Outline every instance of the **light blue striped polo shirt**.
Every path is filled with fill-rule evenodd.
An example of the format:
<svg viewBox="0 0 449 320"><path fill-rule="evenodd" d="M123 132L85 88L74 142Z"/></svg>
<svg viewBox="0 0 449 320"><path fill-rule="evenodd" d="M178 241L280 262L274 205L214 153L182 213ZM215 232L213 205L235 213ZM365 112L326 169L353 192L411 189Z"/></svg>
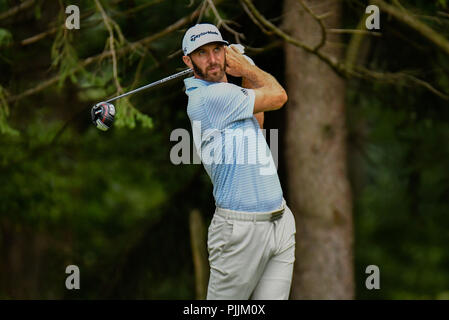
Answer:
<svg viewBox="0 0 449 320"><path fill-rule="evenodd" d="M187 111L192 127L196 148L204 167L213 183L213 193L216 206L221 208L241 211L254 212L273 211L282 205L283 193L271 153L257 121L253 114L255 95L253 89L246 89L230 83L222 82L209 82L193 77L185 78L186 93L189 97Z"/></svg>

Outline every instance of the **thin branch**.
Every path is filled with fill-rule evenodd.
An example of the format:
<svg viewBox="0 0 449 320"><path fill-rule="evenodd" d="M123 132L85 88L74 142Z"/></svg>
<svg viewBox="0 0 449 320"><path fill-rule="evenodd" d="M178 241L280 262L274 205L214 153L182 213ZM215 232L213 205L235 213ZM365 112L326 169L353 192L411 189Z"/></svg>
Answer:
<svg viewBox="0 0 449 320"><path fill-rule="evenodd" d="M283 43L281 40L271 41L267 46L260 48L245 46L245 51L246 51L252 55L257 55L270 50L281 47Z"/></svg>
<svg viewBox="0 0 449 320"><path fill-rule="evenodd" d="M449 22L447 19L444 19L433 16L426 15L420 14L415 14L412 16L419 18L436 22L437 23L440 25L448 24Z"/></svg>
<svg viewBox="0 0 449 320"><path fill-rule="evenodd" d="M331 16L332 16L333 12L327 12L322 14L316 17L320 18L319 19L323 20Z"/></svg>
<svg viewBox="0 0 449 320"><path fill-rule="evenodd" d="M426 43L419 41L420 39L417 41L414 40L414 37L410 37L402 32L393 27L392 26L388 32L397 37L413 47L419 50L424 52L428 52L429 50L429 46L426 46Z"/></svg>
<svg viewBox="0 0 449 320"><path fill-rule="evenodd" d="M449 13L444 12L442 11L438 11L437 14L442 16L446 18L449 18Z"/></svg>
<svg viewBox="0 0 449 320"><path fill-rule="evenodd" d="M178 50L167 56L169 57L166 58L171 59L177 56L182 54L183 52L183 50L181 49Z"/></svg>
<svg viewBox="0 0 449 320"><path fill-rule="evenodd" d="M245 39L245 35L234 30L227 24L225 20L222 19L218 11L213 2L213 0L206 0L214 13L218 21L217 27L223 26L225 30L226 30L234 35L236 42L240 44L241 43L240 38Z"/></svg>
<svg viewBox="0 0 449 320"><path fill-rule="evenodd" d="M390 73L373 71L361 66L354 66L359 78L384 82L395 84L402 80L403 80L409 83L413 83L426 89L436 95L445 100L449 100L449 94L443 92L437 89L427 82L414 76L409 73L405 72Z"/></svg>
<svg viewBox="0 0 449 320"><path fill-rule="evenodd" d="M351 36L346 52L344 59L344 63L349 70L351 70L358 60L362 57L366 57L366 55L359 55L360 50L365 34L363 33L356 33ZM355 30L360 30L364 29L365 25L365 17L363 14L357 25ZM367 44L369 47L369 42Z"/></svg>
<svg viewBox="0 0 449 320"><path fill-rule="evenodd" d="M21 46L25 46L39 41L50 35L54 34L55 33L60 29L58 28L63 28L65 27L65 23L62 24L58 26L54 26L47 30L38 34L32 36L20 41L19 44ZM80 19L83 20L89 17L95 13L95 10L89 10L80 15ZM112 4L116 5L125 0L115 0ZM92 21L94 24L103 21L102 19L97 19ZM117 15L112 13L111 17L115 17ZM88 27L88 25L84 24L83 25L84 27ZM119 13L121 14L126 15L126 11L125 13ZM14 44L10 44L11 47Z"/></svg>
<svg viewBox="0 0 449 320"><path fill-rule="evenodd" d="M121 86L118 78L117 63L117 59L115 47L115 42L114 33L112 28L110 24L110 18L108 17L99 1L100 0L95 0L96 5L102 16L105 25L108 31L109 35L109 46L111 50L112 59L113 65L113 75L115 83L117 90L117 94L119 94L124 91L123 90Z"/></svg>
<svg viewBox="0 0 449 320"><path fill-rule="evenodd" d="M346 77L346 71L344 65L339 62L334 58L326 55L319 51L317 51L313 48L289 35L277 27L264 17L257 9L250 0L240 0L243 1L254 16L262 25L273 32L273 33L281 38L285 41L298 47L306 51L306 52L313 53L330 67L338 74L343 77Z"/></svg>
<svg viewBox="0 0 449 320"><path fill-rule="evenodd" d="M427 82L418 78L415 77L409 74L405 74L404 77L408 78L410 81L416 83L416 84L425 88L436 95L445 100L449 100L449 95L440 91Z"/></svg>
<svg viewBox="0 0 449 320"><path fill-rule="evenodd" d="M445 53L449 55L449 41L440 34L435 31L425 24L416 19L412 16L408 14L404 14L402 10L388 4L381 0L373 0L373 4L378 5L380 9L384 11L394 17L395 19L411 28L416 31L431 42Z"/></svg>
<svg viewBox="0 0 449 320"><path fill-rule="evenodd" d="M322 47L324 46L326 42L326 38L327 34L326 33L326 29L323 22L323 18L319 17L313 13L313 12L302 0L298 0L298 1L300 4L306 11L308 13L312 16L315 21L317 21L320 27L321 35L321 39L318 45L314 48L313 47L313 51L317 51Z"/></svg>
<svg viewBox="0 0 449 320"><path fill-rule="evenodd" d="M397 7L401 9L402 11L407 12L405 8L402 6L398 0L392 0L392 3Z"/></svg>
<svg viewBox="0 0 449 320"><path fill-rule="evenodd" d="M58 27L54 27L46 31L35 35L30 37L23 40L18 43L22 46L25 46L36 42L44 38L49 35L56 33L58 29L64 27L64 25Z"/></svg>
<svg viewBox="0 0 449 320"><path fill-rule="evenodd" d="M252 3L250 0L241 0L241 2L245 4L248 9L259 22L265 27L270 30L275 34L286 41L299 47L309 52L313 52L313 49L307 45L290 36L274 25L262 15Z"/></svg>
<svg viewBox="0 0 449 320"><path fill-rule="evenodd" d="M201 6L200 12L198 18L196 22L196 24L199 24L202 20L204 13L206 10L208 5L207 1L204 0L200 6Z"/></svg>
<svg viewBox="0 0 449 320"><path fill-rule="evenodd" d="M444 100L449 101L449 94L448 94L437 89L429 83L412 75L408 74L404 74L404 78L409 80L409 82L413 83L426 89L430 92L433 93L439 97Z"/></svg>
<svg viewBox="0 0 449 320"><path fill-rule="evenodd" d="M276 23L276 22L281 21L286 18L284 17L288 14L285 13L283 14L282 14L276 17L272 18L269 19L269 21L273 22L271 23Z"/></svg>
<svg viewBox="0 0 449 320"><path fill-rule="evenodd" d="M139 83L144 60L145 60L145 56L142 56L139 61L134 78L134 79L130 87L131 90L136 88L138 83Z"/></svg>
<svg viewBox="0 0 449 320"><path fill-rule="evenodd" d="M258 20L255 18L253 14L248 8L244 2L240 0L240 2L244 10L253 22L254 23L262 30L262 32L268 35L272 35L274 33L264 28L262 24L260 24Z"/></svg>
<svg viewBox="0 0 449 320"><path fill-rule="evenodd" d="M403 72L393 73L384 73L370 70L358 65L351 65L350 67L346 66L340 62L333 59L333 57L327 56L320 52L315 50L302 42L294 38L275 26L262 15L253 5L250 0L240 0L245 3L254 15L259 21L263 25L285 41L315 55L335 71L339 75L345 78L356 77L356 78L374 80L395 83L402 79L412 82L430 91L445 100L449 100L449 95L438 90L428 83L409 74Z"/></svg>
<svg viewBox="0 0 449 320"><path fill-rule="evenodd" d="M51 28L45 31L27 38L19 42L19 45L24 46L34 43L48 36L49 35L56 33L60 28L65 28L65 21L64 23L58 26L51 27ZM81 21L82 20L90 16L95 12L94 10L90 10L90 11L83 13L80 17Z"/></svg>
<svg viewBox="0 0 449 320"><path fill-rule="evenodd" d="M382 33L378 32L364 30L354 29L327 29L327 31L332 33L339 34L362 34L374 36L382 36Z"/></svg>
<svg viewBox="0 0 449 320"><path fill-rule="evenodd" d="M166 0L156 0L152 2L147 2L141 5L134 8L129 9L122 13L118 13L121 15L126 16L130 15L147 8L156 4L158 4Z"/></svg>
<svg viewBox="0 0 449 320"><path fill-rule="evenodd" d="M1 14L0 15L0 20L6 19L26 9L34 4L35 0L28 0L21 3L17 6L12 8Z"/></svg>

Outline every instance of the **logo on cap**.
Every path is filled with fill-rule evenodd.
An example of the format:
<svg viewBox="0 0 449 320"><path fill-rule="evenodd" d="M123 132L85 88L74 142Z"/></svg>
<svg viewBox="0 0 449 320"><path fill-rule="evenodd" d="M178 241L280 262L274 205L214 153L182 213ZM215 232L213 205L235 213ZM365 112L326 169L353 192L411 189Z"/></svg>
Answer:
<svg viewBox="0 0 449 320"><path fill-rule="evenodd" d="M196 39L204 35L208 34L212 34L219 35L217 32L213 31L206 31L208 32L203 32L197 35L192 35L190 39L190 41L194 42Z"/></svg>
<svg viewBox="0 0 449 320"><path fill-rule="evenodd" d="M182 46L184 54L188 54L192 52L201 46L213 42L219 42L227 44L229 43L223 39L218 29L215 25L204 23L206 24L198 24L188 29L183 38Z"/></svg>

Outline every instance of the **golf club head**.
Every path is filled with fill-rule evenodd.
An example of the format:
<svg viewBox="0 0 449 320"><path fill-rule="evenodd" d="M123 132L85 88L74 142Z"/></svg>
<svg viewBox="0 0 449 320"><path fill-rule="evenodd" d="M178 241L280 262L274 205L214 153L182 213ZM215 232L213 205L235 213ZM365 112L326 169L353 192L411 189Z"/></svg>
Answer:
<svg viewBox="0 0 449 320"><path fill-rule="evenodd" d="M103 131L107 131L113 125L115 114L115 106L110 103L105 102L101 102L92 107L91 112L91 118L94 125L99 129Z"/></svg>

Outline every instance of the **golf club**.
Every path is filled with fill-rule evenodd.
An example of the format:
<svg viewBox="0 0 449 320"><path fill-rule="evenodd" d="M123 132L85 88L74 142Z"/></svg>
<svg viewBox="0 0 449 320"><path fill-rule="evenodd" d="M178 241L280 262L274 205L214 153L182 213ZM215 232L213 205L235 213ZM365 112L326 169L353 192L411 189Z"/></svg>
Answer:
<svg viewBox="0 0 449 320"><path fill-rule="evenodd" d="M111 102L124 97L135 93L161 84L171 80L188 74L193 72L191 68L187 69L167 77L149 84L133 90L113 98L98 103L94 105L91 110L91 115L92 121L97 128L104 131L108 130L112 125L114 120L115 114L115 109L114 105L109 102Z"/></svg>
<svg viewBox="0 0 449 320"><path fill-rule="evenodd" d="M104 131L108 130L112 126L114 119L116 111L114 105L109 102L111 102L124 97L149 88L153 87L171 80L188 74L193 72L193 70L189 68L177 73L162 79L128 92L113 98L98 103L92 107L91 113L91 117L92 121L97 128ZM255 62L250 58L244 54L245 50L244 46L240 44L231 44L230 46L236 48L253 66Z"/></svg>
<svg viewBox="0 0 449 320"><path fill-rule="evenodd" d="M105 101L107 103L124 97L137 92L153 87L171 80L185 75L190 73L194 71L190 69L187 69L182 71L162 79L149 84L128 92L124 94L118 96Z"/></svg>

